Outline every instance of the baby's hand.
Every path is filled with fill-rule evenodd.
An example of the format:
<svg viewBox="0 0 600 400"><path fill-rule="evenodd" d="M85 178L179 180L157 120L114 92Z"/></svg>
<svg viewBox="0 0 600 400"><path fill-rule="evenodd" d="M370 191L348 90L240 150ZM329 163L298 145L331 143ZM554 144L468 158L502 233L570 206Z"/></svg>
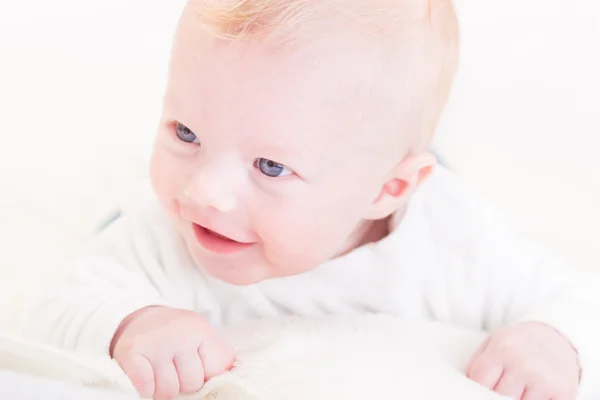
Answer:
<svg viewBox="0 0 600 400"><path fill-rule="evenodd" d="M197 392L203 385L205 381L226 371L232 366L235 356L233 348L216 334L202 317L194 312L163 307L150 307L135 312L124 320L114 338L110 353L130 379L142 397L149 398L153 397L158 400L170 400L181 394L189 394Z"/></svg>
<svg viewBox="0 0 600 400"><path fill-rule="evenodd" d="M577 353L568 341L551 327L541 324L528 322L505 328L492 334L483 344L472 360L467 370L468 377L500 394L520 400L575 400L578 391L580 372Z"/></svg>

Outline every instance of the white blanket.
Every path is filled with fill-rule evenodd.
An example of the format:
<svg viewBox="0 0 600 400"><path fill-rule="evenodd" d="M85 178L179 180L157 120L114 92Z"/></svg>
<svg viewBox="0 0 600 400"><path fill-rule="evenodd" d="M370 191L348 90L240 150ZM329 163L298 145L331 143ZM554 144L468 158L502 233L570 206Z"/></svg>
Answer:
<svg viewBox="0 0 600 400"><path fill-rule="evenodd" d="M421 324L409 323L390 317L370 317L303 319L283 319L257 322L227 329L224 333L237 348L238 360L233 371L208 382L199 394L183 398L191 400L302 400L335 399L354 400L400 398L415 400L462 399L497 400L501 397L468 380L463 371L470 357L484 337L482 333L470 332L435 324ZM129 381L114 362L106 358L95 360L77 357L44 346L8 336L0 336L0 398L21 399L65 399L128 400L139 399Z"/></svg>

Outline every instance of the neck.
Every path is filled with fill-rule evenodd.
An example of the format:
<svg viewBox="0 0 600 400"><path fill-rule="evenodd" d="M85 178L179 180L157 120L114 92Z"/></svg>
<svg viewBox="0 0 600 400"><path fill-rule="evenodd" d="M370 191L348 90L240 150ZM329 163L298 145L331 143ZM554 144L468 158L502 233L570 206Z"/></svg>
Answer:
<svg viewBox="0 0 600 400"><path fill-rule="evenodd" d="M338 257L344 255L358 248L368 244L378 242L387 236L390 232L389 224L392 217L388 217L380 220L368 221L362 221L348 239L342 251L338 253Z"/></svg>

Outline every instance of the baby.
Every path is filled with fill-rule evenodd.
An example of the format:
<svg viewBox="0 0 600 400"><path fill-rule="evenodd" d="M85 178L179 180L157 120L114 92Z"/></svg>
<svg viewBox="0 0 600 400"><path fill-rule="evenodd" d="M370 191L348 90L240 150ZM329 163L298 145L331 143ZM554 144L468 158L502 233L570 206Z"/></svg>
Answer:
<svg viewBox="0 0 600 400"><path fill-rule="evenodd" d="M383 313L410 319L428 319L491 332L466 371L468 377L501 394L528 400L573 400L595 365L586 361L599 348L597 323L584 327L591 309L571 278L535 248L519 241L495 212L473 198L427 150L450 90L458 59L458 27L451 0L189 0L175 35L163 112L151 164L151 184L133 194L120 219L108 227L74 263L67 281L33 313L29 326L31 335L60 347L85 353L109 353L129 376L142 395L162 400L197 391L205 381L233 367L234 349L219 336L217 327L255 318Z"/></svg>

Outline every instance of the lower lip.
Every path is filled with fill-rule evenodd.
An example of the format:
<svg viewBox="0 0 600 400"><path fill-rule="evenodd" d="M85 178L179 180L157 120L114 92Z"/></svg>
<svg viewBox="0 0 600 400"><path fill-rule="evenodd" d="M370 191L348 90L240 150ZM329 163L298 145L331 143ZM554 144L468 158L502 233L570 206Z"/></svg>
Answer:
<svg viewBox="0 0 600 400"><path fill-rule="evenodd" d="M230 254L242 251L252 246L254 243L244 243L238 242L225 238L214 235L208 230L200 225L194 224L193 227L196 238L201 245L206 249L214 253L221 254Z"/></svg>

